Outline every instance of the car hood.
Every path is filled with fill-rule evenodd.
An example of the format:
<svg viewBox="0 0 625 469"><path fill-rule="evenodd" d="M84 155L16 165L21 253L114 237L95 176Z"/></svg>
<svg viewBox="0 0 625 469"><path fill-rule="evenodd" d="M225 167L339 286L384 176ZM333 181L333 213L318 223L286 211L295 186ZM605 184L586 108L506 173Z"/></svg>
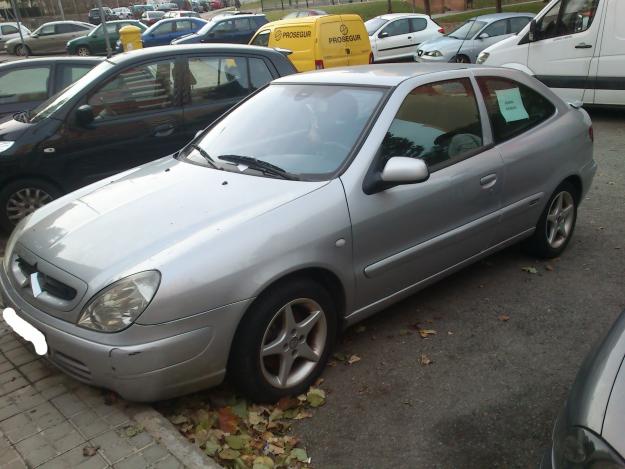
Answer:
<svg viewBox="0 0 625 469"><path fill-rule="evenodd" d="M104 184L98 183L57 200L39 210L32 216L19 235L17 242L45 260L89 283L109 282L112 276L123 276L127 269L131 274L137 266L151 259L156 264L155 256L191 238L225 236L246 222L323 186L328 182L293 181L254 176L218 170L183 162L167 157L122 174L117 178L111 178Z"/></svg>
<svg viewBox="0 0 625 469"><path fill-rule="evenodd" d="M198 42L200 41L202 36L201 36L196 33L191 33L177 38L170 43L175 44L182 44Z"/></svg>
<svg viewBox="0 0 625 469"><path fill-rule="evenodd" d="M442 52L449 51L456 51L459 47L462 41L461 40L445 36L433 39L423 42L419 47L420 50L429 51L438 50Z"/></svg>
<svg viewBox="0 0 625 469"><path fill-rule="evenodd" d="M34 124L21 122L16 120L11 116L6 115L0 119L0 141L15 141L19 139L25 132L32 128Z"/></svg>

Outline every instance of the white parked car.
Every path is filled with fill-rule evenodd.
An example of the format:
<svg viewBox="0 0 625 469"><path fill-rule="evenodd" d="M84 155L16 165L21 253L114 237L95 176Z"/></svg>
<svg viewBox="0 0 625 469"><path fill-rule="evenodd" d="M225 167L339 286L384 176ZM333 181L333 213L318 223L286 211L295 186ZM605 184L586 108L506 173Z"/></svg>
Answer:
<svg viewBox="0 0 625 469"><path fill-rule="evenodd" d="M19 38L19 33L18 24L15 22L2 22L0 25L0 45L2 45L7 41L15 38ZM23 36L31 35L31 31L26 27L24 25L20 24Z"/></svg>
<svg viewBox="0 0 625 469"><path fill-rule="evenodd" d="M120 20L125 19L132 19L133 15L130 9L126 7L121 7L117 8L114 8L113 11L114 13Z"/></svg>
<svg viewBox="0 0 625 469"><path fill-rule="evenodd" d="M596 0L572 1L552 0L520 33L485 49L478 57L477 63L495 66L502 66L521 70L539 79L566 101L579 101L587 105L625 106L625 0Z"/></svg>
<svg viewBox="0 0 625 469"><path fill-rule="evenodd" d="M368 33L375 62L394 60L415 57L419 44L443 35L444 29L427 15L408 13L390 14L378 16L369 20L365 24Z"/></svg>

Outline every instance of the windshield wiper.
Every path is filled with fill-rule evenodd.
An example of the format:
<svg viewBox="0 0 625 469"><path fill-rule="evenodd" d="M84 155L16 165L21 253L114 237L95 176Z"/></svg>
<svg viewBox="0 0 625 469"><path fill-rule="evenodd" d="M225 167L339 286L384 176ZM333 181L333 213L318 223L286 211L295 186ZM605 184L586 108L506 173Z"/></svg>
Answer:
<svg viewBox="0 0 625 469"><path fill-rule="evenodd" d="M288 172L281 168L272 164L252 157L239 155L221 155L217 157L221 160L236 163L240 163L258 171L285 179L290 180L299 180L299 177L293 174Z"/></svg>
<svg viewBox="0 0 625 469"><path fill-rule="evenodd" d="M216 169L219 169L215 162L214 161L207 152L198 145L194 144L190 144L190 147L196 150L206 161L209 165Z"/></svg>

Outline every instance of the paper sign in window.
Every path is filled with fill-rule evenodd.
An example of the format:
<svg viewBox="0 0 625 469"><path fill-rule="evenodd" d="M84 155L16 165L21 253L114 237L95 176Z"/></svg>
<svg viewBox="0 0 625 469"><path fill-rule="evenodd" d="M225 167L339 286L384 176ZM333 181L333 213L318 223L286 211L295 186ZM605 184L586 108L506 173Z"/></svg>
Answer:
<svg viewBox="0 0 625 469"><path fill-rule="evenodd" d="M510 88L512 89L500 90L495 90L500 110L501 113L507 123L509 123L521 120L529 119L529 116L523 104L519 88Z"/></svg>

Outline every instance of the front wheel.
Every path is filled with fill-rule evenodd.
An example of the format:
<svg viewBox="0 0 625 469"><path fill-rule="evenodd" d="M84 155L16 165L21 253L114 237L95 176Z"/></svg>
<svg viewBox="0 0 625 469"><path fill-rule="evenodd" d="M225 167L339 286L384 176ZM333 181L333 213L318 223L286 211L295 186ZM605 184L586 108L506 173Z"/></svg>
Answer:
<svg viewBox="0 0 625 469"><path fill-rule="evenodd" d="M471 63L471 61L468 56L460 54L458 55L456 55L452 60L452 62L457 63Z"/></svg>
<svg viewBox="0 0 625 469"><path fill-rule="evenodd" d="M337 313L331 297L321 285L306 279L294 279L272 288L259 297L241 321L232 345L228 371L239 390L257 402L274 402L284 396L300 394L308 389L321 373L327 362L336 338Z"/></svg>
<svg viewBox="0 0 625 469"><path fill-rule="evenodd" d="M77 55L80 56L90 56L91 54L91 53L90 49L86 46L79 46L76 50Z"/></svg>
<svg viewBox="0 0 625 469"><path fill-rule="evenodd" d="M577 192L574 186L567 182L563 182L556 190L551 197L537 224L534 234L524 242L524 248L530 253L543 258L553 258L559 256L566 248L572 237L576 223L577 215Z"/></svg>
<svg viewBox="0 0 625 469"><path fill-rule="evenodd" d="M21 44L20 44L16 46L15 50L15 54L18 56L25 56L32 55L28 46Z"/></svg>
<svg viewBox="0 0 625 469"><path fill-rule="evenodd" d="M0 229L10 232L18 222L39 208L45 205L61 195L61 193L53 186L44 181L34 180L22 180L7 184L7 186L0 190Z"/></svg>

